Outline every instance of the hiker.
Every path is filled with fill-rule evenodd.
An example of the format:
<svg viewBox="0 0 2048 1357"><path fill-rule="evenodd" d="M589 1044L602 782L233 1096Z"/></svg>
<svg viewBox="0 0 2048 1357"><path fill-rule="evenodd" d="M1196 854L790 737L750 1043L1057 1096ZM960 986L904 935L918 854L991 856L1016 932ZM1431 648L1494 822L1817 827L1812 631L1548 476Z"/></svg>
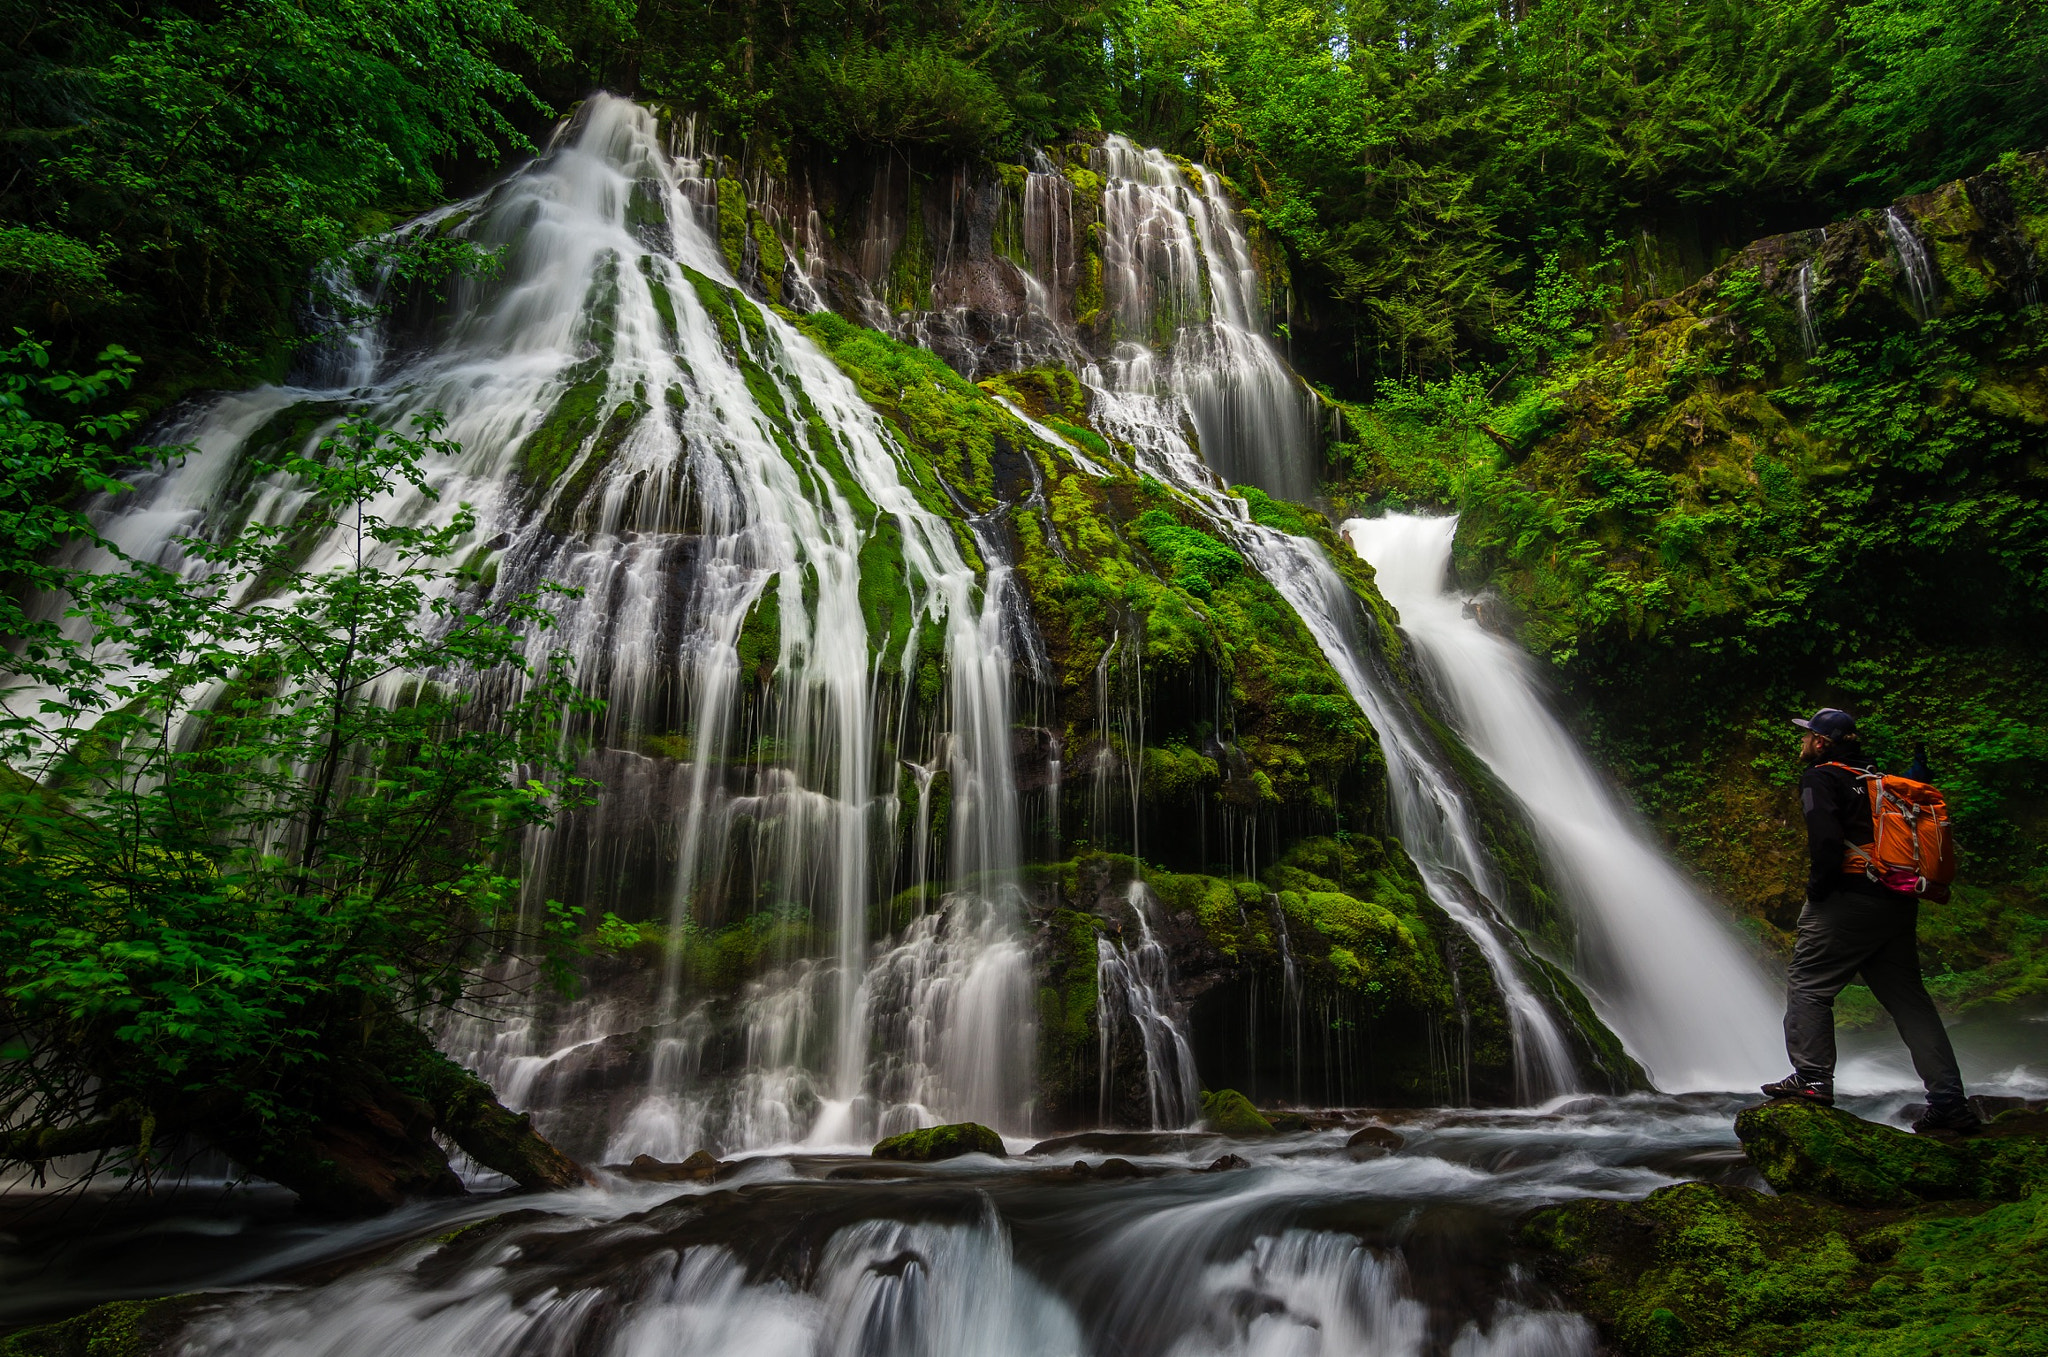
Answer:
<svg viewBox="0 0 2048 1357"><path fill-rule="evenodd" d="M1875 837L1868 790L1854 770L1872 770L1850 713L1830 708L1791 723L1802 730L1800 794L1809 843L1809 876L1789 972L1785 1034L1794 1073L1762 1090L1770 1098L1794 1098L1831 1106L1836 1049L1832 1006L1836 997L1858 974L1891 1016L1927 1089L1928 1111L1913 1127L1916 1132L1976 1130L1979 1121L1966 1100L1956 1056L1936 1009L1922 981L1916 935L1919 899L1912 889L1896 890L1867 874L1848 849L1871 845Z"/></svg>

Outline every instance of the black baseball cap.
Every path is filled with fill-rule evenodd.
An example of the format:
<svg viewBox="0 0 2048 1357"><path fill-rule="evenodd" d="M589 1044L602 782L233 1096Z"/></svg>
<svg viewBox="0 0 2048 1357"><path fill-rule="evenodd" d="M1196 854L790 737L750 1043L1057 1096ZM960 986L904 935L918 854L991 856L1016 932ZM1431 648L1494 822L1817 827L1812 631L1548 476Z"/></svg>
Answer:
<svg viewBox="0 0 2048 1357"><path fill-rule="evenodd" d="M1839 709L1823 708L1809 718L1793 718L1791 722L1794 726L1831 740L1854 736L1856 732L1856 720L1850 713Z"/></svg>

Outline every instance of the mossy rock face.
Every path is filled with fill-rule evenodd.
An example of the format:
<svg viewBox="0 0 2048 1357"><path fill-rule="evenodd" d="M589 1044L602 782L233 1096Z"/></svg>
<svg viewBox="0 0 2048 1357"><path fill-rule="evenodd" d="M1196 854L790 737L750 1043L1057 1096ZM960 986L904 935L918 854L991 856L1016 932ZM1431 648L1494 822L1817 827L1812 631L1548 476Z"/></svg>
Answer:
<svg viewBox="0 0 2048 1357"><path fill-rule="evenodd" d="M1777 1191L1807 1193L1846 1205L1873 1208L1913 1206L1932 1201L2006 1198L2024 1195L2037 1181L2048 1180L2048 1139L2024 1133L2029 1123L2017 1120L1999 1127L2023 1133L1951 1142L1908 1133L1860 1119L1842 1110L1780 1100L1743 1111L1736 1119L1736 1130L1750 1159Z"/></svg>
<svg viewBox="0 0 2048 1357"><path fill-rule="evenodd" d="M873 1147L872 1158L904 1162L932 1162L974 1153L1004 1158L1006 1152L1001 1137L990 1128L976 1123L958 1123L919 1129L885 1139Z"/></svg>
<svg viewBox="0 0 2048 1357"><path fill-rule="evenodd" d="M1201 1093L1201 1107L1204 1123L1222 1134L1238 1138L1264 1137L1276 1134L1276 1128L1243 1094L1231 1089Z"/></svg>
<svg viewBox="0 0 2048 1357"><path fill-rule="evenodd" d="M69 1319L20 1331L0 1340L0 1357L147 1357L172 1350L178 1336L198 1311L218 1303L217 1298L202 1294L187 1294L147 1299L113 1301Z"/></svg>

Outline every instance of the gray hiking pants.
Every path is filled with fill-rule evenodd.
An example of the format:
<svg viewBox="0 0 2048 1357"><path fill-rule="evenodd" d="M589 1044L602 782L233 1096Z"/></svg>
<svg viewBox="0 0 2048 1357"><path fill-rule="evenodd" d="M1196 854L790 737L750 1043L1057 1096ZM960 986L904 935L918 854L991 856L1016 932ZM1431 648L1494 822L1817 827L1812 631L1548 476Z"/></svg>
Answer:
<svg viewBox="0 0 2048 1357"><path fill-rule="evenodd" d="M1807 902L1800 917L1794 954L1789 968L1787 1008L1784 1023L1788 1052L1795 1070L1808 1081L1831 1087L1836 1059L1833 1000L1858 974L1891 1016L1926 1087L1930 1106L1961 1104L1965 1096L1957 1060L1937 1010L1922 981L1916 939L1918 901L1912 897L1884 900L1853 892L1837 892L1819 902Z"/></svg>

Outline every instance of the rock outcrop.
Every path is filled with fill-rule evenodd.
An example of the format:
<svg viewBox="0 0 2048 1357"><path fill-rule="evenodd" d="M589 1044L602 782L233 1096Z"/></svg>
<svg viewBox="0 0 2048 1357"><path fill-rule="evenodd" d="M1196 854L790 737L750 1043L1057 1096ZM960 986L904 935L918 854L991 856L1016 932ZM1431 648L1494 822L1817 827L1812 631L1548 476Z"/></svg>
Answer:
<svg viewBox="0 0 2048 1357"><path fill-rule="evenodd" d="M1914 1136L1831 1109L1775 1102L1743 1112L1736 1125L1748 1154L1780 1195L1701 1182L1661 1189L1640 1202L1583 1201L1539 1212L1524 1226L1524 1240L1539 1249L1550 1277L1631 1357L1686 1357L1711 1353L2040 1353L2048 1303L2048 1116L2021 1111L2002 1114L1981 1137L1953 1139Z"/></svg>

